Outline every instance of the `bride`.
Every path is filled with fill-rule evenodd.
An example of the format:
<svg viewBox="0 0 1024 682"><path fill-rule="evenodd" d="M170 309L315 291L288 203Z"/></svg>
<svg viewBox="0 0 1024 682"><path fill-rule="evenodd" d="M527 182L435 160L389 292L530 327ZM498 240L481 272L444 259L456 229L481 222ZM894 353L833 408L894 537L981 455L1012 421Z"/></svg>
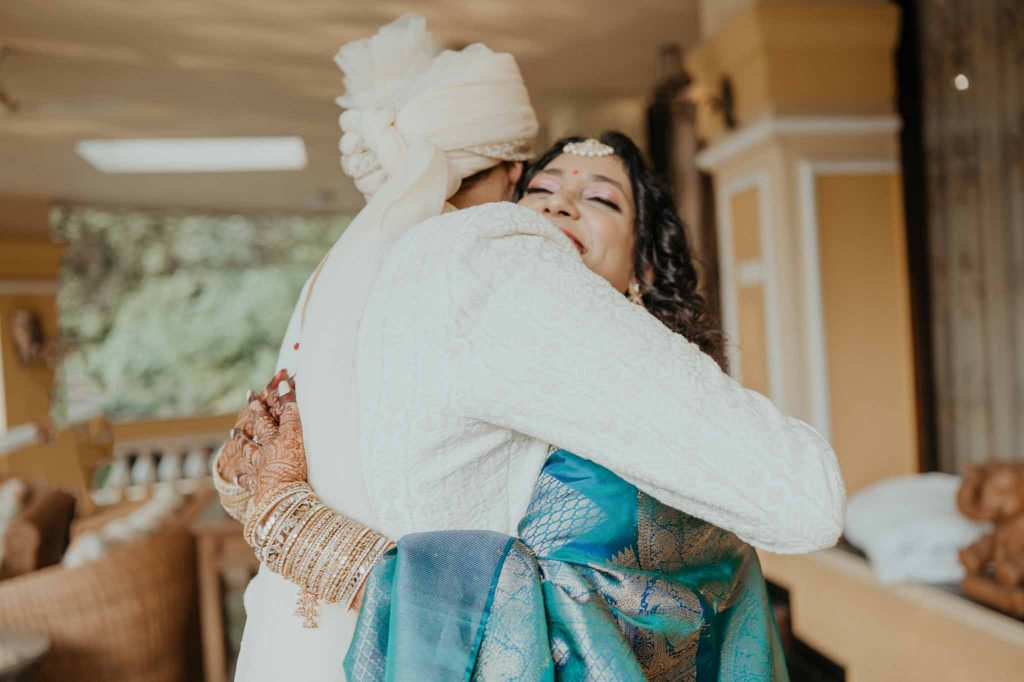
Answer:
<svg viewBox="0 0 1024 682"><path fill-rule="evenodd" d="M522 205L478 202L505 198L520 169L514 162L537 127L513 60L479 46L435 56L421 20L406 18L341 52L350 108L343 116L343 164L370 200L305 288L286 336L280 365L296 372L298 406L267 393L268 413L255 400L218 460L226 505L247 518L247 537L263 550L264 565L246 593L248 619L237 679L337 679L356 621L350 606L363 579L394 539L425 531L476 529L516 536L553 442L677 513L711 523L749 544L778 552L806 552L833 544L840 531L844 492L833 452L811 427L780 414L765 398L736 384L691 340L709 347L697 313L692 268L679 251L682 234L650 228L671 202L652 194L615 140L567 142L530 180ZM310 617L317 597L325 597L317 629L303 630L293 616L295 589L271 568L305 586L302 611ZM492 168L474 182L475 200L459 196L461 180ZM238 481L256 492L251 498L227 481L255 470L260 475ZM302 483L305 451L311 488Z"/></svg>

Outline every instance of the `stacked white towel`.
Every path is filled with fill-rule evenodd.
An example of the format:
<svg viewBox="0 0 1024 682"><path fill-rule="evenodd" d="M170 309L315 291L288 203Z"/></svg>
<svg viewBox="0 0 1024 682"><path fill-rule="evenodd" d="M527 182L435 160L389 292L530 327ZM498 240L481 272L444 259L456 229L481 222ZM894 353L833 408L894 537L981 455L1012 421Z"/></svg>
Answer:
<svg viewBox="0 0 1024 682"><path fill-rule="evenodd" d="M991 528L988 524L971 521L960 513L956 504L956 495L961 482L961 477L942 473L928 473L887 479L858 492L848 500L844 534L849 542L865 552L879 581L885 584L901 582L952 583L962 579L964 570L958 559L958 551L976 540Z"/></svg>

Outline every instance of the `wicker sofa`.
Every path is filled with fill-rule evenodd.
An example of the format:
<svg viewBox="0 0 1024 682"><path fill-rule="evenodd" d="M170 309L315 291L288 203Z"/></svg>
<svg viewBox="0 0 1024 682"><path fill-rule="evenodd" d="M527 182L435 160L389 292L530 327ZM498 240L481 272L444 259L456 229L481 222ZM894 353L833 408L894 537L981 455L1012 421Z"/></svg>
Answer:
<svg viewBox="0 0 1024 682"><path fill-rule="evenodd" d="M39 681L140 682L180 682L195 679L198 671L194 547L193 540L185 528L175 528L117 548L96 562L69 569L57 565L0 582L0 627L31 631L49 636L52 648L39 671Z"/></svg>

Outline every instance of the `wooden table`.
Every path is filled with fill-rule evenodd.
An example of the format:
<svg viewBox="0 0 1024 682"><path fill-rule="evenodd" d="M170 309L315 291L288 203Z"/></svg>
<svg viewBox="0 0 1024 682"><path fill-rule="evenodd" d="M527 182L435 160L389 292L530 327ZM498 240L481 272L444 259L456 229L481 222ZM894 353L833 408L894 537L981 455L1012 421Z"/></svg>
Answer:
<svg viewBox="0 0 1024 682"><path fill-rule="evenodd" d="M233 671L234 661L228 652L225 622L225 586L238 590L244 589L250 577L256 573L259 565L252 550L242 538L242 525L224 514L215 497L213 503L217 509L207 509L203 516L193 524L192 529L197 545L197 568L199 588L199 602L204 674L204 682L228 682Z"/></svg>

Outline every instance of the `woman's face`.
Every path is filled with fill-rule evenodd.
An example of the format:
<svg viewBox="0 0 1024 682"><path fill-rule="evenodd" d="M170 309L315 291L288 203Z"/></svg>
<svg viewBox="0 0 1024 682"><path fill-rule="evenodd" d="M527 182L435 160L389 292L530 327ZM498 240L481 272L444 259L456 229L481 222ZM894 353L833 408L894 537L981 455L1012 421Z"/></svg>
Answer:
<svg viewBox="0 0 1024 682"><path fill-rule="evenodd" d="M633 277L635 230L635 208L631 185L625 166L618 156L584 157L562 153L531 179L519 204L537 211L547 217L574 242L586 266L607 280L619 291L625 291Z"/></svg>

